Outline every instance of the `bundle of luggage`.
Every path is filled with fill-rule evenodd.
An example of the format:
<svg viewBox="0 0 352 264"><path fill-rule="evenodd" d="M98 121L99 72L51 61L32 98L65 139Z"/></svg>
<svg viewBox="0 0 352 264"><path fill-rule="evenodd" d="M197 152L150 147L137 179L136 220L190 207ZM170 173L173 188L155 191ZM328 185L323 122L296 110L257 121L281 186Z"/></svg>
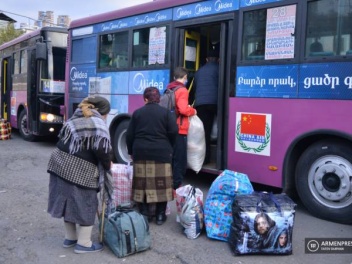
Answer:
<svg viewBox="0 0 352 264"><path fill-rule="evenodd" d="M232 250L236 255L249 254L268 254L283 255L292 254L292 237L294 220L296 204L285 194L258 193L254 193L249 195L238 195L233 203L232 208L233 221L231 225L230 236L228 241Z"/></svg>
<svg viewBox="0 0 352 264"><path fill-rule="evenodd" d="M247 176L241 173L226 170L215 179L210 188L204 206L204 218L206 231L209 238L228 242L235 255L254 254L273 254L277 255L288 254L292 254L292 236L296 204L285 194L276 194L261 192L255 192Z"/></svg>
<svg viewBox="0 0 352 264"><path fill-rule="evenodd" d="M0 119L0 140L7 140L11 138L11 124L7 121L4 119Z"/></svg>
<svg viewBox="0 0 352 264"><path fill-rule="evenodd" d="M274 194L262 192L255 192L246 174L226 170L215 179L210 188L203 206L203 191L191 185L182 186L176 190L177 221L182 225L187 238L194 239L200 235L204 227L209 238L228 242L235 255L256 254L274 254L279 255L292 254L292 236L296 204L285 194ZM151 239L148 220L134 208L131 202L132 176L132 166L119 164L113 167L114 191L114 211L105 214L106 220L100 223L104 228L104 241L118 258L123 257L151 248Z"/></svg>
<svg viewBox="0 0 352 264"><path fill-rule="evenodd" d="M100 220L101 238L104 242L119 259L151 248L151 237L149 229L149 224L146 218L134 208L134 204L132 200L132 190L133 168L131 164L115 164L111 167L113 190L112 200L106 208L104 201L103 206L100 216Z"/></svg>
<svg viewBox="0 0 352 264"><path fill-rule="evenodd" d="M230 226L232 222L232 212L231 206L237 195L242 194L249 194L253 192L253 188L246 174L244 174L228 170L224 170L215 180L210 187L206 200L204 208L204 218L207 235L210 238L224 241L228 240L230 230Z"/></svg>

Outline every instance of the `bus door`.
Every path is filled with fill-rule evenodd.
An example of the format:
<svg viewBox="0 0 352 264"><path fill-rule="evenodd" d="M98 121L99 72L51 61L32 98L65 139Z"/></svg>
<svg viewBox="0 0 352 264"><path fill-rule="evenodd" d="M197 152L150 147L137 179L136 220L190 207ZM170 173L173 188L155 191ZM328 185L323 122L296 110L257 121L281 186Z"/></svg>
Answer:
<svg viewBox="0 0 352 264"><path fill-rule="evenodd" d="M11 69L10 64L11 66L11 62L10 58L6 58L2 60L1 71L1 112L1 118L6 119L4 120L10 121L11 111Z"/></svg>
<svg viewBox="0 0 352 264"><path fill-rule="evenodd" d="M175 43L173 68L182 65L190 71L189 77L188 87L191 92L190 100L190 104L194 104L194 94L196 87L193 87L193 77L195 72L206 63L206 57L209 49L214 48L219 50L220 69L219 75L218 96L218 112L215 120L211 137L211 162L203 167L203 171L213 171L225 169L227 164L226 160L227 146L226 140L227 130L227 122L226 122L228 107L228 100L229 96L227 91L230 90L230 71L232 54L230 51L232 37L232 25L231 21L222 21L204 24L192 24L188 22L187 25L180 23L180 27L176 27L175 34Z"/></svg>
<svg viewBox="0 0 352 264"><path fill-rule="evenodd" d="M200 45L200 33L196 31L191 30L187 30L185 31L184 50L183 63L183 67L187 69L189 73L188 74L188 80L187 84L189 92L189 101L190 105L194 105L194 96L193 81L195 72L197 71L199 67Z"/></svg>

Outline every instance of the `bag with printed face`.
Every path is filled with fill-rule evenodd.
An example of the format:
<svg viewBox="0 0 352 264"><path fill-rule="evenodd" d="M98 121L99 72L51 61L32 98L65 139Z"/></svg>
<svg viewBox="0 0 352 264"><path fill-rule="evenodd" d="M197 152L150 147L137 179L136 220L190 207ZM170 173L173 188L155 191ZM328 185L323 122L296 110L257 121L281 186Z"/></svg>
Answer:
<svg viewBox="0 0 352 264"><path fill-rule="evenodd" d="M292 254L292 236L296 204L285 194L257 193L245 195L237 195L232 207L233 222L230 231L230 236L228 242L231 248L236 255L251 254L276 254L274 255Z"/></svg>

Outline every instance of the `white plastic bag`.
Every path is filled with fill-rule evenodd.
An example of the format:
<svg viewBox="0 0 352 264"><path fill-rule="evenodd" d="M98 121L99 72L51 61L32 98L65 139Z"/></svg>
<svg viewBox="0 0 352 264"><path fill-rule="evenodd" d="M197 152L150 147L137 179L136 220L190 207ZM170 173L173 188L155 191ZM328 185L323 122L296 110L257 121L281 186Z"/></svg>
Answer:
<svg viewBox="0 0 352 264"><path fill-rule="evenodd" d="M204 128L202 122L198 116L196 115L190 117L190 124L187 137L187 163L188 167L198 173L202 167L205 157L206 148Z"/></svg>
<svg viewBox="0 0 352 264"><path fill-rule="evenodd" d="M180 223L184 228L184 232L189 239L195 239L200 235L204 225L203 199L203 192L199 188L195 188L191 185L186 185L176 189L176 197L177 217L176 221Z"/></svg>

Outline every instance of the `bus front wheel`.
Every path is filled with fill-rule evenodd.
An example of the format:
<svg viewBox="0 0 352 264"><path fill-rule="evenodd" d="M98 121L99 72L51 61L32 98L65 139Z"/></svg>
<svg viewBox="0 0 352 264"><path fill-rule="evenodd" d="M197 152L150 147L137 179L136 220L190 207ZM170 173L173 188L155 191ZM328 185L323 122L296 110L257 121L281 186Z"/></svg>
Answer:
<svg viewBox="0 0 352 264"><path fill-rule="evenodd" d="M26 110L22 110L19 116L18 122L18 126L19 132L22 138L27 141L34 141L36 140L36 136L29 130L27 125L28 119Z"/></svg>
<svg viewBox="0 0 352 264"><path fill-rule="evenodd" d="M126 134L129 123L129 121L128 120L124 120L118 125L114 135L114 153L117 163L121 163L125 164L130 161L130 156L129 158L126 142Z"/></svg>
<svg viewBox="0 0 352 264"><path fill-rule="evenodd" d="M298 160L295 177L296 183L296 188L301 201L312 214L320 218L340 223L347 224L352 223L352 146L338 140L323 140L315 143L308 147Z"/></svg>

